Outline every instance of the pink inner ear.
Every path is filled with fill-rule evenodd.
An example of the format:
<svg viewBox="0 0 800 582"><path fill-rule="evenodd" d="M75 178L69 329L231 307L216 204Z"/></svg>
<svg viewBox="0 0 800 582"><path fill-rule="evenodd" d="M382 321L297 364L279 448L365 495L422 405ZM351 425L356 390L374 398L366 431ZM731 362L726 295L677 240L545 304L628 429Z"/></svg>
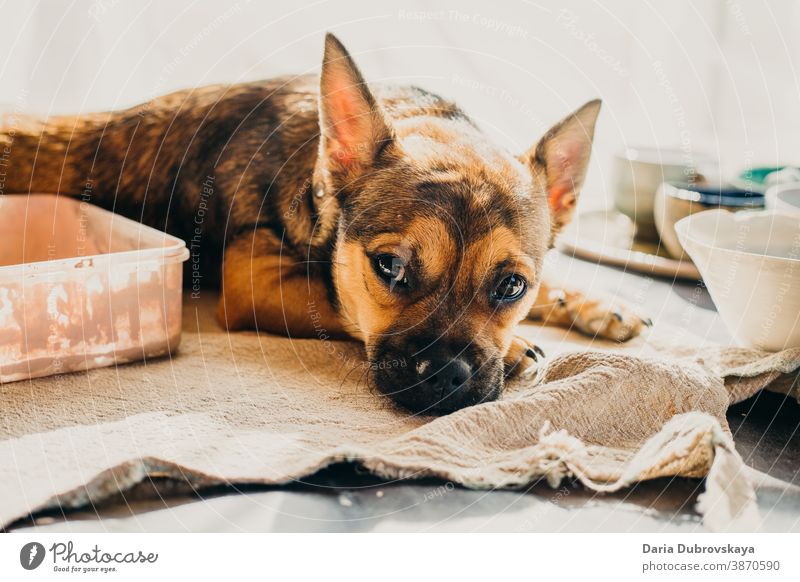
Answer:
<svg viewBox="0 0 800 582"><path fill-rule="evenodd" d="M572 207L575 203L575 195L574 191L575 171L579 166L579 160L582 154L582 145L577 143L570 144L559 144L557 150L552 154L556 161L552 168L547 169L556 175L548 188L548 201L551 208L556 211Z"/></svg>
<svg viewBox="0 0 800 582"><path fill-rule="evenodd" d="M359 150L363 149L362 144L368 136L369 128L368 122L364 116L366 107L362 97L358 93L358 87L342 85L328 96L329 122L334 138L330 144L330 153L341 165L350 166L359 156Z"/></svg>
<svg viewBox="0 0 800 582"><path fill-rule="evenodd" d="M572 207L575 202L575 197L573 191L572 182L558 181L549 188L548 195L548 204L553 211L561 211Z"/></svg>
<svg viewBox="0 0 800 582"><path fill-rule="evenodd" d="M578 143L568 143L566 144L559 144L557 152L554 153L559 165L557 170L561 173L570 175L568 179L572 181L573 177L571 175L582 152L582 145Z"/></svg>

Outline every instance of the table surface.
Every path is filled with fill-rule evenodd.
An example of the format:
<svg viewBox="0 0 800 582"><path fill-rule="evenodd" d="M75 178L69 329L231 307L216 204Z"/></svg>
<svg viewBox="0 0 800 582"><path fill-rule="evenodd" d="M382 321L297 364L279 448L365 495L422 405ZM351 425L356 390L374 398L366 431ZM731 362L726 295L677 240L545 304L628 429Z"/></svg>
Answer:
<svg viewBox="0 0 800 582"><path fill-rule="evenodd" d="M446 482L431 480L387 484L346 464L329 468L301 482L284 487L222 487L193 492L186 484L163 480L148 481L102 505L66 513L44 513L12 525L12 531L71 532L122 531L177 532L358 531L647 532L703 531L700 518L694 509L703 481L683 478L651 480L615 494L599 494L585 490L575 483L564 483L555 490L541 482L519 491L470 491ZM765 527L769 531L800 531L800 405L782 395L764 392L729 409L728 418L738 450L751 470ZM651 278L575 259L556 252L549 254L547 269L559 273L559 278L614 294L638 306L654 320L687 325L710 340L726 343L731 341L702 283Z"/></svg>

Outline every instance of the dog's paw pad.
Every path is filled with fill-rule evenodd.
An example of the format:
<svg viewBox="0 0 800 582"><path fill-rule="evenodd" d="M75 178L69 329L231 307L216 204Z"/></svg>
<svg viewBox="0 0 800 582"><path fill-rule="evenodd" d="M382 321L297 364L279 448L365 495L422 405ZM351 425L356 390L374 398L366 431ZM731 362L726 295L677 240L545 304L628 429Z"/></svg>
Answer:
<svg viewBox="0 0 800 582"><path fill-rule="evenodd" d="M620 342L624 342L640 335L646 327L652 327L652 320L642 317L629 308L621 305L607 306L599 304L583 313L586 331L595 336Z"/></svg>
<svg viewBox="0 0 800 582"><path fill-rule="evenodd" d="M532 369L545 358L545 353L540 347L521 337L515 337L505 358L505 374L506 378L516 377Z"/></svg>

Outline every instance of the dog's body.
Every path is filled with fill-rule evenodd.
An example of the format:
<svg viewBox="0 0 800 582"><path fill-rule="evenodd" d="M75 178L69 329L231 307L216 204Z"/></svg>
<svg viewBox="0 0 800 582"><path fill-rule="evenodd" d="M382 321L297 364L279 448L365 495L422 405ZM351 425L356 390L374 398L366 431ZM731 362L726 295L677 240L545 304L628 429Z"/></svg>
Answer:
<svg viewBox="0 0 800 582"><path fill-rule="evenodd" d="M56 192L80 197L191 241L205 279L220 273L223 293L217 317L230 329L257 328L294 337L351 336L364 341L378 387L409 409L444 412L499 396L504 375L522 370L536 359L537 349L514 335L515 324L529 315L621 341L637 334L644 322L627 309L547 287L540 280L543 257L558 230L570 218L586 169L599 102L589 103L555 127L530 151L518 157L488 143L477 127L451 102L413 87L367 86L341 43L329 35L321 77L278 78L269 81L178 92L129 110L88 116L54 118L40 125L0 129L0 146L7 148L6 192ZM406 366L380 365L401 360Z"/></svg>

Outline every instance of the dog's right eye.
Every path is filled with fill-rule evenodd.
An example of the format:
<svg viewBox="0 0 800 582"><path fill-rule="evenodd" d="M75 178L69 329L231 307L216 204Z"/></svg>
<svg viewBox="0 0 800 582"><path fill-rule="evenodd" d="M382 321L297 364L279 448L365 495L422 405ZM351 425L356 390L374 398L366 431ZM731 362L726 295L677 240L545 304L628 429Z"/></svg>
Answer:
<svg viewBox="0 0 800 582"><path fill-rule="evenodd" d="M374 268L379 277L381 278L393 289L397 286L407 286L408 282L407 271L405 263L400 258L395 255L389 254L380 254L374 258L373 262Z"/></svg>

